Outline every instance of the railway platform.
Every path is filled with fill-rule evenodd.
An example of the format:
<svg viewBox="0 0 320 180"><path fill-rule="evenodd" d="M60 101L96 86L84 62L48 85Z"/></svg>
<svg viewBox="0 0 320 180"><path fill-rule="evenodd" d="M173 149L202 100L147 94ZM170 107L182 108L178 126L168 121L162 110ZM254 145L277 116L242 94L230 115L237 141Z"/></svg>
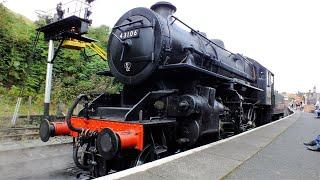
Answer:
<svg viewBox="0 0 320 180"><path fill-rule="evenodd" d="M147 179L320 179L320 152L313 152L306 149L302 142L313 139L316 135L320 133L320 119L316 119L314 114L297 111L295 113L285 118L249 131L232 137L187 151L140 166L99 178L100 179L136 179L140 180Z"/></svg>

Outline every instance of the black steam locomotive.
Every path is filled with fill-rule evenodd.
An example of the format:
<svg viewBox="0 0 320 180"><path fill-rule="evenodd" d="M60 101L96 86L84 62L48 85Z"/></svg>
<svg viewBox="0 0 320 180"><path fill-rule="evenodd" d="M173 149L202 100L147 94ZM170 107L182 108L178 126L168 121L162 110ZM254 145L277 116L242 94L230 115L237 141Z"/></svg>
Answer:
<svg viewBox="0 0 320 180"><path fill-rule="evenodd" d="M225 49L223 41L216 39L209 40L205 34L195 30L173 15L177 8L171 4L166 2L158 2L149 9L145 8L135 8L124 14L115 25L110 36L108 50L109 65L112 75L124 84L124 89L118 100L121 107L129 107L131 113L126 113L125 120L130 121L151 119L175 121L175 136L174 141L191 147L203 136L207 134L216 134L220 136L226 133L238 133L270 121L274 99L273 74L264 67L254 60L239 54L235 54ZM184 30L181 25L185 27L191 31Z"/></svg>
<svg viewBox="0 0 320 180"><path fill-rule="evenodd" d="M50 135L64 135L68 134L75 137L74 156L75 164L84 169L90 169L93 176L107 175L110 170L119 170L139 165L215 140L239 133L271 121L274 104L274 93L273 74L256 61L240 54L236 54L226 50L222 41L217 39L208 39L205 34L192 28L173 15L176 10L175 6L167 2L158 2L150 8L134 8L123 15L117 22L111 31L107 50L110 70L100 74L114 77L124 84L121 94L101 94L89 103L87 95L80 95L72 106L64 123L42 123L44 141ZM72 116L73 109L83 98L85 102L85 108L76 116ZM80 155L82 148L84 155Z"/></svg>

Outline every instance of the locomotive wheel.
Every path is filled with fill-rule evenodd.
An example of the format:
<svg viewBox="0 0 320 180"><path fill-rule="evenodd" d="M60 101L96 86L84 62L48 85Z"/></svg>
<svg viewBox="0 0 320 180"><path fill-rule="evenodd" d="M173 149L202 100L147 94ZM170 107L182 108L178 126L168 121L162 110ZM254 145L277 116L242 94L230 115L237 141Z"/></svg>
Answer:
<svg viewBox="0 0 320 180"><path fill-rule="evenodd" d="M156 145L152 146L154 145L148 144L138 156L133 166L138 166L146 163L151 162L160 158L159 154L164 152L165 151L166 153L166 148L162 146Z"/></svg>
<svg viewBox="0 0 320 180"><path fill-rule="evenodd" d="M242 105L242 103L240 103L240 105L235 112L234 116L235 120L235 122L234 131L235 135L243 132L246 130L246 126L247 126L244 122L245 116L244 118L244 113Z"/></svg>
<svg viewBox="0 0 320 180"><path fill-rule="evenodd" d="M89 148L88 144L87 143L81 146L80 144L76 143L73 147L73 158L74 162L78 168L85 170L89 170L89 165L87 163L89 154L85 153Z"/></svg>

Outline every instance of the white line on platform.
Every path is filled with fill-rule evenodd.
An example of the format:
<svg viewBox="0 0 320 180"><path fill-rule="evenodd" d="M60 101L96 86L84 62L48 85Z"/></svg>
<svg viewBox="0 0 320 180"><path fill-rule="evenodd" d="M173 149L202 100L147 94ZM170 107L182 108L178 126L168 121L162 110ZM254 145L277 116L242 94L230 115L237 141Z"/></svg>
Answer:
<svg viewBox="0 0 320 180"><path fill-rule="evenodd" d="M280 122L294 115L296 113L294 112L290 115L278 120L264 125L250 130L245 132L225 139L218 141L205 145L192 149L173 155L164 158L148 163L135 167L125 170L112 174L105 176L97 178L97 180L112 179L118 179L140 172L145 171L154 167L159 166L163 164L182 157L192 154L211 147L231 140L249 133L260 129Z"/></svg>

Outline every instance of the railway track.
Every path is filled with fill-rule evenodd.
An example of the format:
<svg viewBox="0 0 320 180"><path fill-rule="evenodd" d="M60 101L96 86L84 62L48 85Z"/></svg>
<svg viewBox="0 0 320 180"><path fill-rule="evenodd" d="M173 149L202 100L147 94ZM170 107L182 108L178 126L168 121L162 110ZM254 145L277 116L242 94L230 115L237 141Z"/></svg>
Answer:
<svg viewBox="0 0 320 180"><path fill-rule="evenodd" d="M18 127L1 127L0 125L0 141L20 140L29 139L34 139L39 138L39 129L38 125L41 121L41 120L45 119L44 115L32 115L28 117L24 115L22 115L18 117L19 122L18 120L17 126L20 126ZM63 121L64 117L51 116L48 118L52 121ZM5 116L1 116L3 117L0 117L0 121L5 122L5 123L10 122L10 121L12 117Z"/></svg>
<svg viewBox="0 0 320 180"><path fill-rule="evenodd" d="M30 121L41 120L41 119L45 119L45 116L43 115L30 115L29 118ZM49 116L49 119L63 120L66 117L62 116ZM13 118L10 116L0 116L1 121L2 120L6 120L9 121ZM18 119L28 119L28 116L26 115L21 115L16 118Z"/></svg>
<svg viewBox="0 0 320 180"><path fill-rule="evenodd" d="M26 139L34 139L39 137L39 128L37 127L14 127L12 128L1 128L0 131L0 141L21 140Z"/></svg>

